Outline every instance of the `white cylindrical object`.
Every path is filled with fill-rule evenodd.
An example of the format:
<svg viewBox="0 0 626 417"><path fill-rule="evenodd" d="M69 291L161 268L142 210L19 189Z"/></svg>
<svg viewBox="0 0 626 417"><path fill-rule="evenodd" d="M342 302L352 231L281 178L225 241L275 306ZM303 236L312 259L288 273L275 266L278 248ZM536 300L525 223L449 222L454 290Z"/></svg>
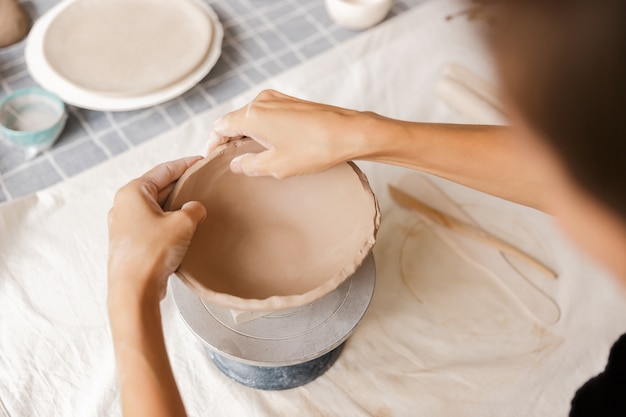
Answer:
<svg viewBox="0 0 626 417"><path fill-rule="evenodd" d="M325 0L326 8L329 15L338 25L354 30L361 30L366 29L382 21L388 13L392 4L392 0Z"/></svg>

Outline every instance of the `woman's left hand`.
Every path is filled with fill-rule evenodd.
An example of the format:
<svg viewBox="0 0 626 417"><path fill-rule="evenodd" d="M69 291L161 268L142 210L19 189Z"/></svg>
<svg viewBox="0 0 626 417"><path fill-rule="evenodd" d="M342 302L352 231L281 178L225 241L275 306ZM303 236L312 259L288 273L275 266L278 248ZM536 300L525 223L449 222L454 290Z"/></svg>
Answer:
<svg viewBox="0 0 626 417"><path fill-rule="evenodd" d="M140 296L148 292L161 298L165 295L165 286L168 276L176 270L183 258L198 224L204 220L207 212L202 204L195 201L186 203L180 210L169 212L163 211L162 206L178 178L201 157L188 157L158 165L140 177L128 183L116 193L113 206L108 215L109 237L109 257L108 261L109 281L109 294L120 288L124 294L131 291Z"/></svg>

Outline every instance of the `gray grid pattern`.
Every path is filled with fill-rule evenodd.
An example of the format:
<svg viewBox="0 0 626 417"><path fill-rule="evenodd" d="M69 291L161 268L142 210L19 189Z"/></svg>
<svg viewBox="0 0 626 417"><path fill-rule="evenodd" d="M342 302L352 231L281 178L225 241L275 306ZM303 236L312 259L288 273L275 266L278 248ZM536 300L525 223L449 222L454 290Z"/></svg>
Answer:
<svg viewBox="0 0 626 417"><path fill-rule="evenodd" d="M181 96L160 105L140 110L124 112L99 112L68 106L69 117L62 135L51 149L29 161L25 160L23 151L0 140L0 203L35 192L68 178L88 168L106 160L180 124L191 117L221 103L275 75L337 45L358 33L340 28L328 17L323 0L204 0L215 10L225 29L222 54L214 68L199 84ZM20 88L37 86L28 73L23 55L25 42L0 50L0 99ZM33 0L21 2L29 15L35 18L40 16L55 4L57 0ZM395 0L388 19L421 3L426 0Z"/></svg>

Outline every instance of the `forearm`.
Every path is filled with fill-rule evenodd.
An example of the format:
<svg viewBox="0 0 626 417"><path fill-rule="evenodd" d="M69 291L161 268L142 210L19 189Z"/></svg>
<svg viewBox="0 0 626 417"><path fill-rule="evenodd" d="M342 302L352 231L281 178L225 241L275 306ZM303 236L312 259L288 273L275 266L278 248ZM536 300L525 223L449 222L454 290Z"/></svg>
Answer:
<svg viewBox="0 0 626 417"><path fill-rule="evenodd" d="M108 305L111 329L116 359L123 413L124 417L149 416L186 416L183 404L174 379L165 345L161 321L159 302L160 298L158 293L152 294L147 291L124 291L120 288L114 288L109 292Z"/></svg>
<svg viewBox="0 0 626 417"><path fill-rule="evenodd" d="M370 114L364 114L366 121L361 121L356 146L352 151L354 159L366 160L394 164L427 172L502 198L540 209L545 209L542 180L527 159L519 155L518 146L514 142L511 129L499 126L417 123L397 121Z"/></svg>

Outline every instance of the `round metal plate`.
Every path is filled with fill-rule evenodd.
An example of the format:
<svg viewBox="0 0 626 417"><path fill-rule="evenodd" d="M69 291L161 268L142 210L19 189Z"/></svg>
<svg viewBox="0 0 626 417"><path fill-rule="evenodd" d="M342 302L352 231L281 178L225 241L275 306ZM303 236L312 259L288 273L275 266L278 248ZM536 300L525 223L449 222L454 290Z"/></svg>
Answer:
<svg viewBox="0 0 626 417"><path fill-rule="evenodd" d="M367 310L373 295L375 280L375 265L373 255L370 253L355 274L330 293L310 304L297 308L275 312L246 323L236 324L233 319L230 310L203 302L196 294L177 278L170 279L170 285L175 303L188 327L211 349L222 355L237 361L259 366L284 366L297 364L309 361L328 353L347 339L354 330Z"/></svg>

